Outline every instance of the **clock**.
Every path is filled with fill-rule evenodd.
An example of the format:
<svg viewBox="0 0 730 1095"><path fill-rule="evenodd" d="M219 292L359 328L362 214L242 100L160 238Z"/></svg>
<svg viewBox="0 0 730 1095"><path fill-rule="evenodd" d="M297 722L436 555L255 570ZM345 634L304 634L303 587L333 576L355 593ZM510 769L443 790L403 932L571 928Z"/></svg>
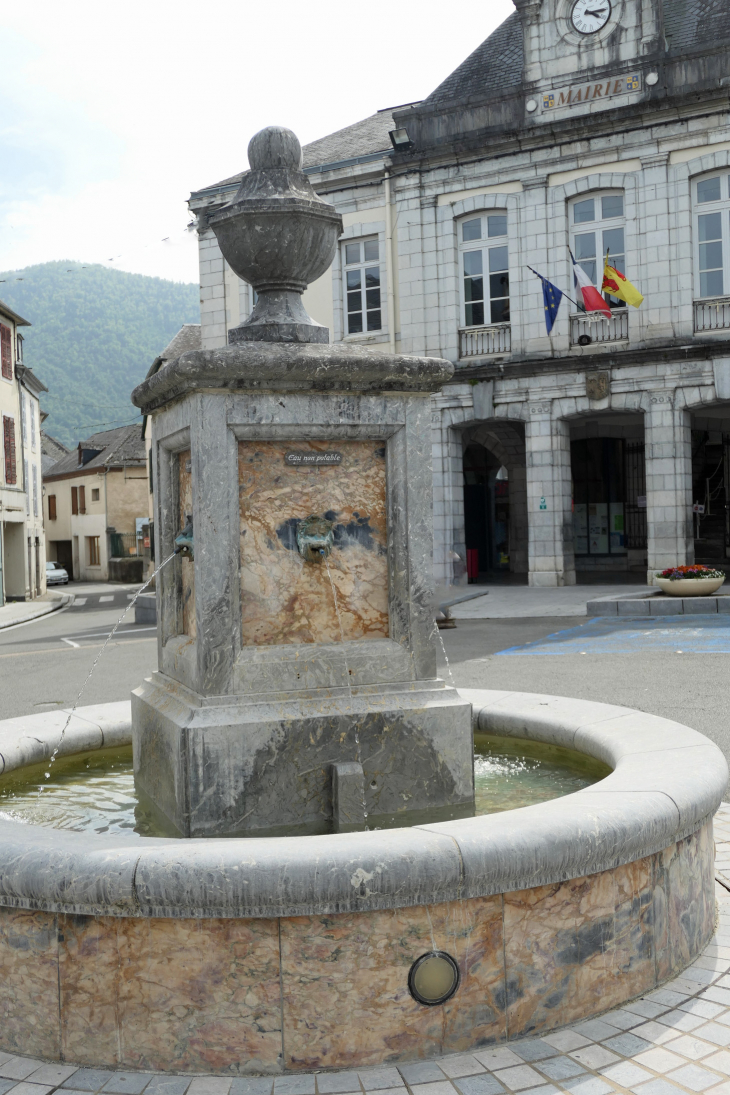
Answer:
<svg viewBox="0 0 730 1095"><path fill-rule="evenodd" d="M575 30L582 34L589 35L600 31L607 23L611 14L611 7L610 0L576 0L571 13L571 23Z"/></svg>

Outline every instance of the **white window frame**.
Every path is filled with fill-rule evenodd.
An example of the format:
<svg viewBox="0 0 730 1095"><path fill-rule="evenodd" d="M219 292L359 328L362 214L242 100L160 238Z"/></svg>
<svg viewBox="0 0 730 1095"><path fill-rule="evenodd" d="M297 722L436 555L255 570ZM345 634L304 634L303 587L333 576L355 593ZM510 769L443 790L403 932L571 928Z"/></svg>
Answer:
<svg viewBox="0 0 730 1095"><path fill-rule="evenodd" d="M623 232L624 249L618 269L630 278L630 273L626 270L627 242L626 192L618 187L583 192L570 199L568 206L568 217L570 248L578 264L584 267L576 245L576 237L591 232L600 235L600 242L596 241L596 276L594 284L600 293L603 280L604 261L606 252L603 243L603 233L620 228ZM574 210L577 205L590 200L595 201L595 212L602 211L602 198L619 196L622 198L622 212L620 216L608 217L598 216L592 221L586 221L576 224L574 218ZM612 297L608 302L612 309L626 306L624 302ZM613 258L609 253L609 264ZM577 314L573 305L573 314Z"/></svg>
<svg viewBox="0 0 730 1095"><path fill-rule="evenodd" d="M691 179L692 191L693 257L695 301L720 299L730 296L730 169L724 167ZM700 235L700 216L719 212L721 218L723 291L703 296L701 290L700 250L701 246ZM701 203L698 199L698 189L700 185L716 178L720 178L720 199Z"/></svg>
<svg viewBox="0 0 730 1095"><path fill-rule="evenodd" d="M488 236L488 217L502 217L507 221L508 214L506 208L484 209L465 215L456 222L458 245L460 312L460 327L465 330L477 330L483 327L492 327L510 324L512 299L509 284L509 226L503 235ZM476 251L482 252L482 276L485 295L483 300L485 313L483 324L466 324L466 277L464 256ZM490 270L489 251L507 247L507 269L495 273L506 273L508 280L507 297L492 297L490 291ZM491 321L491 300L508 300L509 319ZM464 240L464 225L477 220L481 220L481 239Z"/></svg>
<svg viewBox="0 0 730 1095"><path fill-rule="evenodd" d="M387 299L385 281L386 272L382 241L378 233L363 236L343 239L341 245L342 289L343 302L342 308L343 339L377 338L386 335L386 319ZM360 313L363 318L363 330L356 332L349 332L348 309L348 273L360 271L360 288L349 292L359 291L361 296L361 306ZM367 308L367 299L366 270L378 269L379 308ZM347 264L347 247L359 246L360 261ZM365 244L377 245L378 259L364 259ZM368 329L368 312L376 312L380 313L380 325L376 328Z"/></svg>

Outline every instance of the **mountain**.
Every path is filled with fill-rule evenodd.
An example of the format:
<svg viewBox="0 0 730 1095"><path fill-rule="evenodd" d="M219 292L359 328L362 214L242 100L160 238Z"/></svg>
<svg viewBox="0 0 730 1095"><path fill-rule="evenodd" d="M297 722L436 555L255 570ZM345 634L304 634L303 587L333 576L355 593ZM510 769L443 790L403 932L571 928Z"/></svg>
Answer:
<svg viewBox="0 0 730 1095"><path fill-rule="evenodd" d="M20 330L24 338L24 361L50 390L40 403L50 415L43 429L70 446L101 428L126 424L140 417L130 400L130 393L183 323L199 323L199 286L194 283L179 283L76 262L50 262L0 274L0 298L33 325Z"/></svg>

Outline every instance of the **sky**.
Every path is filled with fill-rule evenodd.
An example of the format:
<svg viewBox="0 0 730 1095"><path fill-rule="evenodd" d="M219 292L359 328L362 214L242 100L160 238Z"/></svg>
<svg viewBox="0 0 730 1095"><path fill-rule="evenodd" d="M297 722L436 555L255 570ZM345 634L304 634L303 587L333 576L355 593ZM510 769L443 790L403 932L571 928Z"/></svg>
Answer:
<svg viewBox="0 0 730 1095"><path fill-rule="evenodd" d="M445 7L432 1L370 0L346 4L339 0L277 0L218 0L210 6L185 0L67 0L27 0L22 4L0 4L3 59L0 69L0 271L52 260L76 260L181 281L197 281L197 240L186 203L190 192L245 169L247 141L261 128L274 123L294 129L303 145L382 109L424 98L514 10L512 0L454 0Z"/></svg>

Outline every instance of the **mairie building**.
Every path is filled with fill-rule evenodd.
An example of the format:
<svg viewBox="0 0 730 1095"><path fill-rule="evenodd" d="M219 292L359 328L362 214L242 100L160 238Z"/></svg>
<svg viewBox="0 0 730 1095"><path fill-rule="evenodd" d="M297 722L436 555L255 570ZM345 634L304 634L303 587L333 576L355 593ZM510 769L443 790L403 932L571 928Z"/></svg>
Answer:
<svg viewBox="0 0 730 1095"><path fill-rule="evenodd" d="M304 294L309 314L330 327L331 339L451 359L455 377L432 402L436 578L447 582L463 576L465 563L483 579L508 570L540 586L566 585L599 572L648 574L680 562L724 563L730 556L730 3L722 0L515 0L516 10L426 99L374 115L305 147L303 164L317 192L343 214L344 229L334 266ZM253 292L224 262L206 218L235 194L241 175L193 193L190 202L199 224L202 346L216 348L253 307ZM645 296L638 310L608 296L611 318L579 310L570 252L600 290L605 255ZM534 270L565 293L551 334L547 333L541 283Z"/></svg>

